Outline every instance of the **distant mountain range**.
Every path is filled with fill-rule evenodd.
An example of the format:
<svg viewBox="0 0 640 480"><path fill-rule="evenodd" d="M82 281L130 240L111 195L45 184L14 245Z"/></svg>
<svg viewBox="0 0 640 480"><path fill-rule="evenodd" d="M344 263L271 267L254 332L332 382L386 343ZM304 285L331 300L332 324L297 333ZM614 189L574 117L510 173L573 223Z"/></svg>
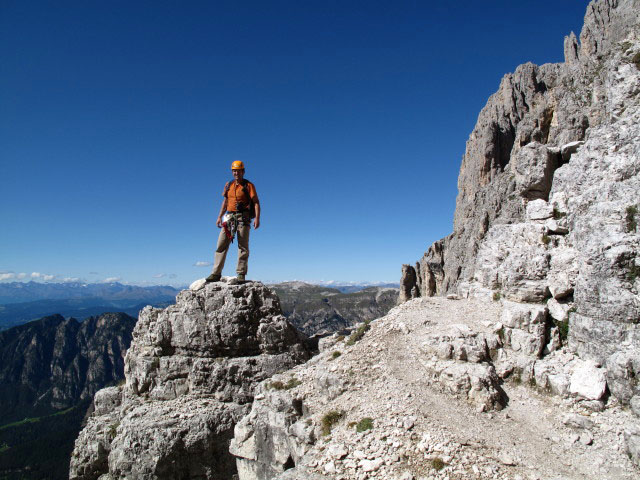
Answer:
<svg viewBox="0 0 640 480"><path fill-rule="evenodd" d="M0 284L0 331L52 314L59 314L67 318L72 317L80 320L107 312L119 311L135 317L144 306L165 307L173 303L179 290L169 286L158 286L144 287L110 283L103 284L65 283L12 282Z"/></svg>
<svg viewBox="0 0 640 480"><path fill-rule="evenodd" d="M81 320L108 312L123 312L133 317L137 317L139 311L146 305L163 308L175 302L175 297L180 290L170 286L153 286L145 287L112 283L42 283L32 282L21 282L0 283L0 331L38 319L48 315L59 314L66 318L74 318ZM325 322L330 331L342 324L351 325L365 318L361 316L366 310L366 320L385 314L388 309L395 304L394 294L387 294L379 306L376 301L366 306L362 303L367 295L377 297L368 290L372 288L397 289L399 284L341 282L329 281L316 285L295 281L269 285L277 289L283 300L283 309L293 315L291 320L294 325L307 333L322 330L309 324L302 329L302 324L310 322L309 315L311 306L307 302L319 292L324 291L346 294L368 291L368 294L362 294L360 307L344 310L344 299L340 297L332 299L341 313L327 313L328 304L324 303L319 308L329 316L321 321L322 315L314 317L319 322ZM289 308L288 299L297 296L304 297L303 303L299 302L296 308ZM334 319L333 324L328 320L332 315Z"/></svg>
<svg viewBox="0 0 640 480"><path fill-rule="evenodd" d="M293 285L297 284L304 285L312 285L324 287L327 287L338 290L343 293L351 293L363 290L371 287L390 288L399 289L399 283L371 282L346 282L329 280L331 281L320 281L316 282L308 281L296 281L280 282L269 282L268 284L272 286L283 285Z"/></svg>
<svg viewBox="0 0 640 480"><path fill-rule="evenodd" d="M352 293L360 291L371 288L388 288L399 289L399 283L343 283L325 282L321 282L317 285L323 286L327 286L338 290L343 293Z"/></svg>
<svg viewBox="0 0 640 480"><path fill-rule="evenodd" d="M29 302L48 299L95 298L119 302L128 301L132 304L142 303L149 298L167 298L174 297L180 290L170 286L150 286L146 287L131 285L124 285L120 283L82 283L78 282L60 283L43 283L30 281L32 282L18 282L0 283L0 304Z"/></svg>
<svg viewBox="0 0 640 480"><path fill-rule="evenodd" d="M357 323L377 318L385 315L397 302L399 289L390 287L366 287L361 285L359 289L354 285L346 286L357 290L348 292L344 292L337 288L295 281L270 285L277 293L280 299L283 313L292 324L307 335L324 334L331 333L352 326Z"/></svg>

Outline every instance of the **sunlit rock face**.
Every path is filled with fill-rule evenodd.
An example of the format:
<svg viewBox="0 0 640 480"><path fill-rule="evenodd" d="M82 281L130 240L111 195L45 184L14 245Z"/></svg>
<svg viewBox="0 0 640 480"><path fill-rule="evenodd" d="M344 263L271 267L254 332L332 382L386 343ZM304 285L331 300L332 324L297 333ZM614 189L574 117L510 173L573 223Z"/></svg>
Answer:
<svg viewBox="0 0 640 480"><path fill-rule="evenodd" d="M547 306L546 331L524 332L539 339L522 346L544 356L546 342L557 334L553 326L559 322L572 352L606 367L609 392L625 404L640 393L635 377L640 373L640 282L639 238L637 224L640 219L640 29L638 25L639 0L603 1L589 3L579 40L573 33L564 39L565 63L521 66L505 77L480 114L467 143L458 181L458 193L453 234L434 243L413 269L403 268L403 298L449 294Z"/></svg>
<svg viewBox="0 0 640 480"><path fill-rule="evenodd" d="M278 298L272 290L258 282L230 285L223 282L209 283L199 282L178 294L175 305L162 310L149 307L143 308L133 333L133 341L125 359L125 384L98 391L94 400L95 410L76 442L71 462L70 479L120 478L192 478L229 479L237 470L228 449L235 423L250 408L256 383L307 359L309 355L301 337L282 315Z"/></svg>

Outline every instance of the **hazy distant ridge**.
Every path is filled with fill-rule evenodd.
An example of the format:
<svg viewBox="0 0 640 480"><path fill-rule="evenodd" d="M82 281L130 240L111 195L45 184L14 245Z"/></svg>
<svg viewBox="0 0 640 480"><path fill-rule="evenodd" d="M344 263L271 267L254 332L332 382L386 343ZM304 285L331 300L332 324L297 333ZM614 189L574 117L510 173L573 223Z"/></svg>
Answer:
<svg viewBox="0 0 640 480"><path fill-rule="evenodd" d="M120 311L137 318L139 310L146 306L165 307L174 302L179 290L169 286L157 286L145 287L125 285L118 283L102 284L14 282L0 284L0 330L2 330L50 315L59 314L67 318L73 317L79 320L104 313Z"/></svg>
<svg viewBox="0 0 640 480"><path fill-rule="evenodd" d="M130 300L133 304L142 302L151 297L174 297L180 290L170 286L150 286L146 287L131 285L124 285L120 283L81 283L77 282L63 283L42 283L30 281L32 282L20 282L0 283L0 304L18 303L49 299L61 299L95 297L107 300Z"/></svg>

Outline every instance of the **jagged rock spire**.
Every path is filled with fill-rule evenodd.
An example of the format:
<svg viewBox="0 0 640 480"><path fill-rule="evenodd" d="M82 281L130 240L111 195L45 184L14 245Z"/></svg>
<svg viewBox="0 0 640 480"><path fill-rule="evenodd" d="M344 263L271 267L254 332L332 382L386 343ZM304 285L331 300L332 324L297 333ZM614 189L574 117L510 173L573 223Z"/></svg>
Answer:
<svg viewBox="0 0 640 480"><path fill-rule="evenodd" d="M278 298L272 290L256 281L232 286L221 282L205 284L201 282L177 295L176 304L161 310L149 306L141 311L125 361L125 384L98 391L95 398L95 411L77 440L71 462L70 479L98 479L102 474L111 478L231 478L235 471L235 463L227 450L236 421L248 411L256 383L307 359L309 355L301 337L282 315Z"/></svg>

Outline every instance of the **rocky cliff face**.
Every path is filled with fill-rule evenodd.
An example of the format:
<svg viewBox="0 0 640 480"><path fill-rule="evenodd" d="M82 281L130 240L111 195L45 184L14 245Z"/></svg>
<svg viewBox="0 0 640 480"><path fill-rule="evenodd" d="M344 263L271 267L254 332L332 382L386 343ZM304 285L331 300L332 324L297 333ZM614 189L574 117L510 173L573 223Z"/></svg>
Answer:
<svg viewBox="0 0 640 480"><path fill-rule="evenodd" d="M608 388L613 396L626 403L640 393L635 379L640 372L640 308L637 216L640 203L640 54L639 0L600 0L589 3L579 43L573 33L565 39L565 63L539 66L526 63L502 80L499 90L488 100L469 139L460 172L453 234L433 244L415 267L404 266L400 302L413 297L455 293L463 297L481 296L518 303L524 309L542 305L543 326L527 334L541 357L546 341L562 332L574 352L607 367Z"/></svg>
<svg viewBox="0 0 640 480"><path fill-rule="evenodd" d="M296 331L282 315L278 299L273 291L259 283L251 282L240 285L228 285L221 282L206 284L202 280L177 296L176 304L163 310L147 307L140 314L125 361L126 384L99 391L94 398L95 411L77 440L71 462L70 479L123 478L191 478L230 479L236 470L228 446L235 422L250 409L256 383L307 359L309 355Z"/></svg>
<svg viewBox="0 0 640 480"><path fill-rule="evenodd" d="M81 323L73 319L65 320L61 315L54 315L0 333L0 419L4 423L22 419L27 416L44 415L56 410L68 408L86 400L90 400L98 389L123 378L124 355L131 341L131 333L136 319L121 313L110 313L90 318Z"/></svg>

